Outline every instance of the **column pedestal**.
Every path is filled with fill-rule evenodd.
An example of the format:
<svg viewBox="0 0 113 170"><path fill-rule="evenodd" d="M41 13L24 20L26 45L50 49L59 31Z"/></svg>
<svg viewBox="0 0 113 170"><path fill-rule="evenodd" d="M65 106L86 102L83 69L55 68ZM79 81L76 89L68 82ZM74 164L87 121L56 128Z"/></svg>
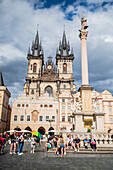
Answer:
<svg viewBox="0 0 113 170"><path fill-rule="evenodd" d="M92 111L92 105L91 94L91 90L93 90L93 87L85 86L81 86L78 91L80 91L81 98L82 102L82 112L87 113L94 113L94 111Z"/></svg>

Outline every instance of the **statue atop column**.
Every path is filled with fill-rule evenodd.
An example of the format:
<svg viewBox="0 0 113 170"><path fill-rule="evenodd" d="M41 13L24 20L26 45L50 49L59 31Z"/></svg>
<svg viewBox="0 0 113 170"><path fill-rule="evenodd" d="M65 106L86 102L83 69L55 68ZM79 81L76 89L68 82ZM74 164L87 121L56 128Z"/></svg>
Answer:
<svg viewBox="0 0 113 170"><path fill-rule="evenodd" d="M81 30L79 30L80 32L79 37L81 38L85 37L83 38L86 38L88 33L87 29L88 27L87 23L87 19L84 19L87 17L83 14L81 15L79 16L81 17L79 17L81 21Z"/></svg>

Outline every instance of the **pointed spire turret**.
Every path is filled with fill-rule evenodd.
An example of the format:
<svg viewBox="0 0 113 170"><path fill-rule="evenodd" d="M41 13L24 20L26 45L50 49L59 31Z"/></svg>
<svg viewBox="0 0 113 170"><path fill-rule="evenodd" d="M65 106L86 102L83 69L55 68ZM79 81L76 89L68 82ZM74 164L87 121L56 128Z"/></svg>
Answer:
<svg viewBox="0 0 113 170"><path fill-rule="evenodd" d="M2 77L2 72L0 72L0 86L4 86L3 75Z"/></svg>
<svg viewBox="0 0 113 170"><path fill-rule="evenodd" d="M59 45L59 49L60 53L61 56L65 56L65 57L69 56L70 46L69 41L67 42L65 30L64 29L62 40L62 44L60 40ZM59 54L57 50L57 53L55 54Z"/></svg>
<svg viewBox="0 0 113 170"><path fill-rule="evenodd" d="M30 52L30 46L28 49L28 55L32 54Z"/></svg>
<svg viewBox="0 0 113 170"><path fill-rule="evenodd" d="M67 43L65 31L63 32L62 45L63 49L66 49L67 45Z"/></svg>
<svg viewBox="0 0 113 170"><path fill-rule="evenodd" d="M39 39L38 30L36 35L35 42L35 47L36 49L39 45Z"/></svg>
<svg viewBox="0 0 113 170"><path fill-rule="evenodd" d="M71 52L72 56L74 53L73 52L73 48L71 48Z"/></svg>
<svg viewBox="0 0 113 170"><path fill-rule="evenodd" d="M32 44L32 46L31 51L32 49L32 53L31 57L34 58L38 58L42 55L43 55L42 41L39 41L39 34L37 29L36 37L35 38L35 42L33 39Z"/></svg>

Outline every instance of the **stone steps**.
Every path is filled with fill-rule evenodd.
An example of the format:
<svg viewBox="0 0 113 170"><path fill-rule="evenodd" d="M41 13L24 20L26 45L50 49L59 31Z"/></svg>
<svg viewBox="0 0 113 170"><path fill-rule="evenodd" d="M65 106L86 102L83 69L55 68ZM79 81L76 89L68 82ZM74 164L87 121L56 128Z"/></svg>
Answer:
<svg viewBox="0 0 113 170"><path fill-rule="evenodd" d="M66 149L66 153L69 154L113 154L113 147L97 147L97 151L92 152L92 149L90 148L86 149L83 147L82 146L79 150L79 152L74 151L74 149ZM49 149L48 152L48 154L55 154L55 149L53 148L54 149Z"/></svg>

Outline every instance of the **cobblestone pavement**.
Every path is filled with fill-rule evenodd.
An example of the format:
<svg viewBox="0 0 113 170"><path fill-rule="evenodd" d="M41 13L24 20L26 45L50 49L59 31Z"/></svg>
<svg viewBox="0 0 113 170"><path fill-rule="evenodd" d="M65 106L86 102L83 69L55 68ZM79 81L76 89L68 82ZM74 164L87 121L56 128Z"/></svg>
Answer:
<svg viewBox="0 0 113 170"><path fill-rule="evenodd" d="M62 158L58 157L55 155L48 155L47 153L43 152L42 151L42 147L38 147L36 148L36 152L33 154L30 153L30 145L26 145L25 143L24 150L24 154L22 155L10 155L9 152L9 147L11 146L7 145L2 156L1 154L0 157L0 170L45 170L58 170L56 169L65 170L91 170L112 170L113 168L113 156L111 155L102 155L97 157L97 155L94 156L96 157L91 157L91 155L68 155Z"/></svg>

